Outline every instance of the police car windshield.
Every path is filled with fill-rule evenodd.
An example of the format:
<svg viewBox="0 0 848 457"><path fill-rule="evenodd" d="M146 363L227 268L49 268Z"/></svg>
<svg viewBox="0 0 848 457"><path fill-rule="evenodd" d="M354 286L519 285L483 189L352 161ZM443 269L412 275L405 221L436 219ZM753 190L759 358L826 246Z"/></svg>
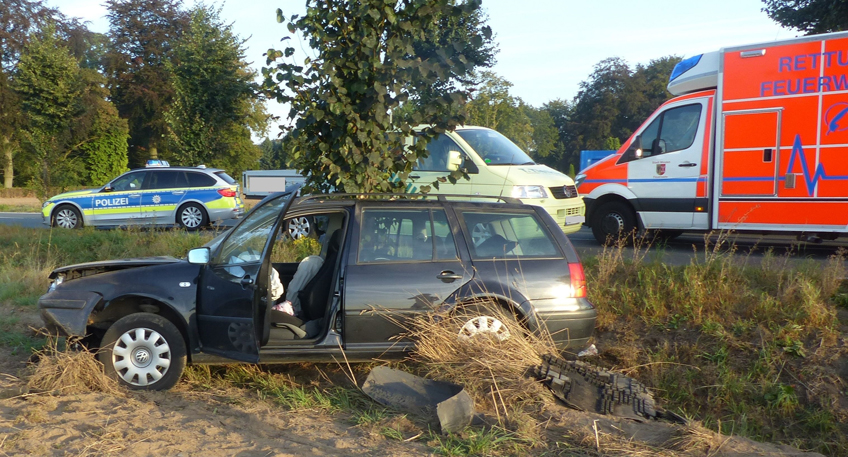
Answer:
<svg viewBox="0 0 848 457"><path fill-rule="evenodd" d="M536 163L529 156L510 140L498 132L486 129L470 129L468 130L458 130L457 133L474 149L487 165L533 165Z"/></svg>

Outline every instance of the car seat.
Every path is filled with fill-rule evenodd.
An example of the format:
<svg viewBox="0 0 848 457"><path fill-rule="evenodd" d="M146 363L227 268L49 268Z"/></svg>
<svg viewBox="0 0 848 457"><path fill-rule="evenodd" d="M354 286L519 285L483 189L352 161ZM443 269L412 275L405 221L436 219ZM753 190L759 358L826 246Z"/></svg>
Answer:
<svg viewBox="0 0 848 457"><path fill-rule="evenodd" d="M314 320L324 318L327 305L327 301L331 292L331 288L333 276L341 243L342 233L342 229L337 229L333 233L330 239L328 247L327 255L321 267L315 275L303 288L298 295L301 305L304 320L308 322Z"/></svg>

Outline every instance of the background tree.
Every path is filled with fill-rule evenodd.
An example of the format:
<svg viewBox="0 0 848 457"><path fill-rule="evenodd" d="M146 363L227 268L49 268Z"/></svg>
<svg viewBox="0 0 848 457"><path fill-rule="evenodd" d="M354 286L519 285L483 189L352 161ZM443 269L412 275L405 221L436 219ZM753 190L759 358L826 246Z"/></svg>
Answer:
<svg viewBox="0 0 848 457"><path fill-rule="evenodd" d="M77 103L82 94L82 86L77 62L66 47L58 39L55 28L48 26L42 37L36 37L24 46L14 75L13 88L19 97L22 114L26 117L21 135L28 158L26 162L31 179L42 188L57 184L67 184L66 180L79 172L64 159L70 137L70 125L78 107Z"/></svg>
<svg viewBox="0 0 848 457"><path fill-rule="evenodd" d="M18 142L13 133L19 128L21 120L18 99L12 89L11 78L21 52L28 41L31 34L39 30L49 22L64 19L57 9L46 7L43 1L14 0L4 0L0 5L0 164L4 171L4 187L11 188L13 184L14 170L14 156L18 148Z"/></svg>
<svg viewBox="0 0 848 457"><path fill-rule="evenodd" d="M291 16L287 25L290 33L301 33L316 54L302 65L286 62L295 52L291 46L283 50L269 50L267 64L276 66L262 69L267 87L279 102L292 104L288 118L294 123L291 133L294 146L289 152L291 165L308 176L310 187L328 191L333 185L348 192L402 191L413 163L426 155L426 142L435 135L466 122L465 105L468 95L466 78L478 66L491 65L493 52L491 30L481 21L465 21L469 16L479 15L480 0L437 0L425 2L406 0L387 2L380 0L314 0L307 2L306 16ZM414 145L406 145L404 141L418 124L430 124ZM414 109L403 111L397 109L408 102ZM284 22L282 11L278 10L278 21ZM450 180L461 177L461 173L455 173ZM463 30L450 29L461 24Z"/></svg>
<svg viewBox="0 0 848 457"><path fill-rule="evenodd" d="M250 70L244 56L243 41L232 32L232 27L221 20L220 11L209 6L199 5L189 12L190 20L180 38L175 41L171 59L166 64L174 89L173 102L169 110L164 113L171 139L175 147L170 156L176 163L190 166L205 163L224 168L238 174L259 159L260 151L251 141L251 128L258 133L266 133L267 117L257 86L253 81L256 74Z"/></svg>
<svg viewBox="0 0 848 457"><path fill-rule="evenodd" d="M763 10L770 18L784 27L796 29L807 34L813 34L848 30L848 0L763 0L764 6Z"/></svg>
<svg viewBox="0 0 848 457"><path fill-rule="evenodd" d="M170 74L165 65L171 55L173 46L187 24L187 17L179 0L107 0L111 47L105 58L111 96L122 118L127 119L130 134L129 161L132 166L141 166L147 158L158 158L160 151L167 155L168 126L163 113L173 100L174 92Z"/></svg>

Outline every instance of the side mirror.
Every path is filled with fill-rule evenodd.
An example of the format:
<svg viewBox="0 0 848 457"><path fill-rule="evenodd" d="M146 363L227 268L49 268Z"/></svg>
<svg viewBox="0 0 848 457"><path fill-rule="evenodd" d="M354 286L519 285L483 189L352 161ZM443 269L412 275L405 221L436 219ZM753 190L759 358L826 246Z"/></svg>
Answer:
<svg viewBox="0 0 848 457"><path fill-rule="evenodd" d="M112 192L113 190L113 189L110 185L106 185L103 189L102 191L105 192Z"/></svg>
<svg viewBox="0 0 848 457"><path fill-rule="evenodd" d="M187 259L190 264L198 264L202 265L207 264L210 260L210 249L207 247L202 247L193 249L188 252Z"/></svg>
<svg viewBox="0 0 848 457"><path fill-rule="evenodd" d="M629 160L633 160L640 159L643 155L641 136L636 136L630 145L628 149L625 154Z"/></svg>
<svg viewBox="0 0 848 457"><path fill-rule="evenodd" d="M455 150L450 150L448 153L447 170L452 172L459 170L462 163L462 157L460 152Z"/></svg>

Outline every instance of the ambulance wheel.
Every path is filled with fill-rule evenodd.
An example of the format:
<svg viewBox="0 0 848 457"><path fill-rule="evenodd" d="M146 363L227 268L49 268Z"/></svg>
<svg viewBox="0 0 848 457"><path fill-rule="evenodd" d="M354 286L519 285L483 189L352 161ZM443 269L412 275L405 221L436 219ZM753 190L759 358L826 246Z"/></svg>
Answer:
<svg viewBox="0 0 848 457"><path fill-rule="evenodd" d="M598 242L604 245L615 243L622 237L632 238L635 231L635 214L629 205L625 203L616 201L612 201L602 205L594 212L592 224L592 231L594 236Z"/></svg>
<svg viewBox="0 0 848 457"><path fill-rule="evenodd" d="M194 203L187 203L180 208L177 213L177 223L182 227L189 231L193 231L207 225L209 221L208 216L204 208L198 204Z"/></svg>
<svg viewBox="0 0 848 457"><path fill-rule="evenodd" d="M74 207L70 205L61 205L53 214L53 226L70 229L81 228L83 224L82 218L80 212Z"/></svg>

